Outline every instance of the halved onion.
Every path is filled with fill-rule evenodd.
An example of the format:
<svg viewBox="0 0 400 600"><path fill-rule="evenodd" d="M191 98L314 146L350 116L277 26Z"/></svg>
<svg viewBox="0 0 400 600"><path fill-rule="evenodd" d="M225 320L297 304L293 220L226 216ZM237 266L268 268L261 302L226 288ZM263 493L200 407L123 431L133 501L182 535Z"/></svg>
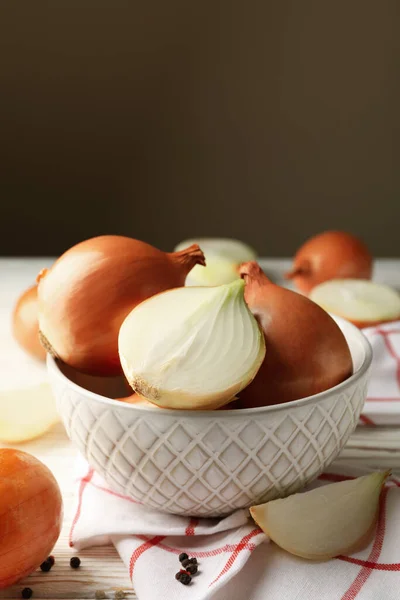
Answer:
<svg viewBox="0 0 400 600"><path fill-rule="evenodd" d="M336 279L318 285L311 291L310 298L330 313L343 317L359 327L368 327L400 318L400 295L393 289L388 286L376 283L369 280L347 279L340 280Z"/></svg>
<svg viewBox="0 0 400 600"><path fill-rule="evenodd" d="M196 265L189 274L186 279L185 286L215 286L229 283L239 278L238 263L226 258L211 255L207 257L207 262L206 266Z"/></svg>
<svg viewBox="0 0 400 600"><path fill-rule="evenodd" d="M257 258L257 254L253 248L239 240L228 238L217 238L206 237L202 238L196 238L192 240L186 240L180 243L176 246L175 251L181 251L189 245L194 244L200 245L205 255L207 264L208 264L209 258L213 256L223 258L237 264L248 261L254 260Z"/></svg>
<svg viewBox="0 0 400 600"><path fill-rule="evenodd" d="M227 238L198 238L204 246L202 248L206 258L206 267L195 266L187 276L185 286L214 286L229 283L239 278L238 269L241 262L252 260L256 257L256 252L248 245L238 240ZM177 245L176 250L185 248L186 240Z"/></svg>
<svg viewBox="0 0 400 600"><path fill-rule="evenodd" d="M280 499L249 508L253 518L263 531L279 546L290 553L307 559L321 561L343 554L349 554L363 549L370 541L378 513L380 493L390 471L373 473L356 479L325 485L307 492L295 494L284 499Z"/></svg>
<svg viewBox="0 0 400 600"><path fill-rule="evenodd" d="M244 301L244 282L240 279L229 284L216 287L183 287L159 294L138 305L123 322L119 335L119 352L122 366L126 377L133 389L141 396L160 406L183 409L214 409L227 403L254 378L263 360L265 353L265 341L259 326Z"/></svg>

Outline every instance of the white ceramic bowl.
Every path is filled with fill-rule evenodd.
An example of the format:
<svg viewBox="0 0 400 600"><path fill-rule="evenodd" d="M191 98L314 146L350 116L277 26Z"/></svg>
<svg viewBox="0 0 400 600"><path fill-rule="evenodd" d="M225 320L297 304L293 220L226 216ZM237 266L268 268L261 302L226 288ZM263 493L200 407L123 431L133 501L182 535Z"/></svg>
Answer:
<svg viewBox="0 0 400 600"><path fill-rule="evenodd" d="M119 402L90 391L74 382L65 373L69 371L48 357L48 371L60 414L70 438L91 465L114 490L147 505L168 513L197 516L219 516L235 510L293 493L318 476L337 456L356 426L366 395L372 352L368 342L360 331L344 320L336 319L347 339L354 363L354 374L346 381L325 392L289 403L250 409L196 412L140 407Z"/></svg>

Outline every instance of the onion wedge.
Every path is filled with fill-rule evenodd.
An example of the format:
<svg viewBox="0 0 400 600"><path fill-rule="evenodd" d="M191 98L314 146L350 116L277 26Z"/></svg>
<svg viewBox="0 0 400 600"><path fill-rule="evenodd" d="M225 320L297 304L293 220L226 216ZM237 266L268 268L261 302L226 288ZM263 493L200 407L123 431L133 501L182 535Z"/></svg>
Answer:
<svg viewBox="0 0 400 600"><path fill-rule="evenodd" d="M371 539L378 514L380 493L390 471L376 472L351 480L329 484L307 492L295 494L286 498L274 500L264 504L251 507L250 512L254 520L267 535L279 546L290 553L303 558L319 561L326 560L342 554L349 554L363 549Z"/></svg>

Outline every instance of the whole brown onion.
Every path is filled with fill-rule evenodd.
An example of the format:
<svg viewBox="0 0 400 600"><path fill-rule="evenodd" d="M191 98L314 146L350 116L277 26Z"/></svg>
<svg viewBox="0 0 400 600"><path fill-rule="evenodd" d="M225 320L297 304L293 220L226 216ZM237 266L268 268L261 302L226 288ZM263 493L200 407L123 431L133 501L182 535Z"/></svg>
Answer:
<svg viewBox="0 0 400 600"><path fill-rule="evenodd" d="M128 237L107 235L90 239L77 244L62 255L51 268L40 273L38 277L39 315L40 334L42 343L49 352L70 366L92 375L117 375L122 371L118 354L118 335L120 327L125 318L137 304L153 295L171 288L183 286L187 275L195 264L205 264L204 255L197 244L176 253L165 253L146 243Z"/></svg>
<svg viewBox="0 0 400 600"><path fill-rule="evenodd" d="M326 231L309 239L296 253L291 271L284 276L288 279L292 279L297 289L307 294L315 285L331 279L342 279L346 278L371 279L373 262L371 254L363 242L353 235L342 231Z"/></svg>
<svg viewBox="0 0 400 600"><path fill-rule="evenodd" d="M39 340L38 307L37 284L27 289L19 298L13 311L12 326L13 336L22 348L29 354L35 358L44 361L46 357L46 352Z"/></svg>
<svg viewBox="0 0 400 600"><path fill-rule="evenodd" d="M0 589L6 588L34 572L50 554L59 536L62 524L63 510L62 496L57 482L49 468L32 455L16 449L0 447Z"/></svg>
<svg viewBox="0 0 400 600"><path fill-rule="evenodd" d="M352 373L352 358L345 338L341 330L327 312L303 295L272 284L255 261L242 264L239 271L246 283L245 299L250 309L259 322L264 333L266 345L265 359L251 384L240 393L239 399L242 408L261 406L282 403L302 398L327 390L348 378Z"/></svg>

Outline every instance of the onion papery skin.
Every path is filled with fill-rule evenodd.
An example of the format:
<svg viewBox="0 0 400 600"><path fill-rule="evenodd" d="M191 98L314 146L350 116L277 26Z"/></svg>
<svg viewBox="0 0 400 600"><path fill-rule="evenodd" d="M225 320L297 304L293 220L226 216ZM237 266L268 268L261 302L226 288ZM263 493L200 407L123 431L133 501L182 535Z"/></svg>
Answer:
<svg viewBox="0 0 400 600"><path fill-rule="evenodd" d="M134 307L153 295L168 289L183 286L187 276L194 265L205 264L204 254L196 245L176 253L165 253L144 242L127 237L110 235L89 239L74 246L59 258L49 271L42 272L39 276L39 324L42 343L51 354L73 368L92 375L111 376L121 374L121 367L118 355L118 335L121 324Z"/></svg>
<svg viewBox="0 0 400 600"><path fill-rule="evenodd" d="M296 253L291 271L287 272L285 277L292 280L296 288L306 295L318 284L331 279L355 278L364 279L370 279L373 271L373 259L366 245L359 239L350 233L339 231L326 231L307 240Z"/></svg>
<svg viewBox="0 0 400 600"><path fill-rule="evenodd" d="M284 403L313 395L333 387L348 378L352 373L352 358L345 338L341 330L328 313L305 296L272 283L266 276L256 262L242 264L239 270L246 283L245 298L250 309L258 321L264 333L266 346L265 359L253 382L238 395L241 408L256 407Z"/></svg>
<svg viewBox="0 0 400 600"><path fill-rule="evenodd" d="M30 454L9 448L2 448L0 454L0 589L4 589L34 572L50 554L60 534L63 514L61 493L55 478L46 466Z"/></svg>
<svg viewBox="0 0 400 600"><path fill-rule="evenodd" d="M33 285L24 292L19 298L13 311L12 324L12 330L14 338L23 349L31 356L43 362L46 357L46 352L41 343L39 337L38 306L38 302L37 285Z"/></svg>

